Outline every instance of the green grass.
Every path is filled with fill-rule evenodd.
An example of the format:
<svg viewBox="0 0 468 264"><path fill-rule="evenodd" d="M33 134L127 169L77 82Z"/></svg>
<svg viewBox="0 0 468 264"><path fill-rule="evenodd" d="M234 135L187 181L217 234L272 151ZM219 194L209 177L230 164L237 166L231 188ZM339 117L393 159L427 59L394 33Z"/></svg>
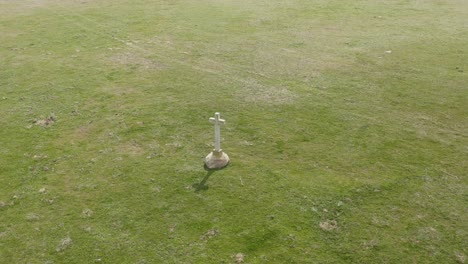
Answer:
<svg viewBox="0 0 468 264"><path fill-rule="evenodd" d="M236 254L243 254L244 263L467 263L468 233L467 191L468 151L468 47L468 3L462 0L390 1L298 0L279 1L213 0L179 1L112 1L0 0L0 209L0 263L236 263ZM218 110L228 123L222 128L222 146L233 161L225 170L204 171L203 159L213 147L213 127L207 120ZM39 124L52 116L56 120L46 127Z"/></svg>

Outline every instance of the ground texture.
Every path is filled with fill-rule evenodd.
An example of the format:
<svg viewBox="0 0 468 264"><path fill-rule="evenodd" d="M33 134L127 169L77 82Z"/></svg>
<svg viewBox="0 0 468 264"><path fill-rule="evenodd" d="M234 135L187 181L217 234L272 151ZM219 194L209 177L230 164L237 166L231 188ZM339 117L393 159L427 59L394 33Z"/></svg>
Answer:
<svg viewBox="0 0 468 264"><path fill-rule="evenodd" d="M0 0L0 205L0 263L468 263L467 173L468 169L468 47L468 2L463 0L390 0L386 1L302 0L211 0L175 1ZM232 163L223 170L205 171L202 160L213 148L213 126L207 121L217 110L227 122L222 128L222 148L228 153Z"/></svg>

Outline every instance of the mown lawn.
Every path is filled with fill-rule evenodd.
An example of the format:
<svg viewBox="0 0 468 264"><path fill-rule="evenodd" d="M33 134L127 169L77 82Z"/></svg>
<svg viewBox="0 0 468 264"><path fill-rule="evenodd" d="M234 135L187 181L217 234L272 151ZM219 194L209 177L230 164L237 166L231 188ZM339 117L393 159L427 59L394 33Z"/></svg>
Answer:
<svg viewBox="0 0 468 264"><path fill-rule="evenodd" d="M231 0L155 1L0 0L0 209L0 263L468 263L467 173L468 169L468 2L463 0L389 1L301 0ZM232 163L224 170L206 171L202 160L213 148L213 126L207 121L217 110L227 122L222 128L222 147L229 155Z"/></svg>

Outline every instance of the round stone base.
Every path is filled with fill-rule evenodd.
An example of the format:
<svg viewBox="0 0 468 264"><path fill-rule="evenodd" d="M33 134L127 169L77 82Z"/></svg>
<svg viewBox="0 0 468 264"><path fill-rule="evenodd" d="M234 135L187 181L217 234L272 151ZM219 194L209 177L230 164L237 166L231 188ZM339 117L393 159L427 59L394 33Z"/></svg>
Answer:
<svg viewBox="0 0 468 264"><path fill-rule="evenodd" d="M207 168L212 169L219 169L224 167L228 165L229 161L229 159L228 155L221 150L218 151L214 150L206 156L205 161Z"/></svg>

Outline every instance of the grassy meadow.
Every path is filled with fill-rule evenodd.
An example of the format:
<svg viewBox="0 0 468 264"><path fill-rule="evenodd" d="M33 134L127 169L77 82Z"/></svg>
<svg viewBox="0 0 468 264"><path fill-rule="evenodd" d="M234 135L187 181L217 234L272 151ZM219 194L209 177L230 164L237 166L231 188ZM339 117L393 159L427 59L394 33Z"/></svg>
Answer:
<svg viewBox="0 0 468 264"><path fill-rule="evenodd" d="M0 263L468 263L468 2L464 0L284 0L190 0L99 0L0 0ZM231 158L231 164L223 170L205 171L202 159L213 149L213 126L207 120L218 111L225 120L221 146Z"/></svg>

